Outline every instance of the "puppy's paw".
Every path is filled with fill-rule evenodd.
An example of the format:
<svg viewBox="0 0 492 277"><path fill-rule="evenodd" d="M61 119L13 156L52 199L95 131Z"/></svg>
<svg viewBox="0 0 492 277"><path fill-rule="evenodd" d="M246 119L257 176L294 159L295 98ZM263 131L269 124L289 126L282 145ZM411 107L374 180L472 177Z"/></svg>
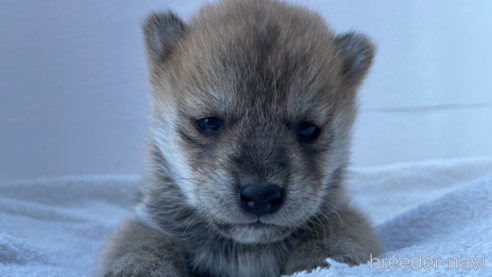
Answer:
<svg viewBox="0 0 492 277"><path fill-rule="evenodd" d="M327 259L320 256L316 257L309 255L304 255L307 253L301 253L292 253L289 258L285 266L284 273L282 274L288 275L292 275L295 273L303 271L311 272L318 268L330 269L330 264L325 260Z"/></svg>
<svg viewBox="0 0 492 277"><path fill-rule="evenodd" d="M109 277L188 277L188 274L182 268L177 268L170 263L156 257L144 257L136 258L135 256L127 255L116 261L100 276Z"/></svg>
<svg viewBox="0 0 492 277"><path fill-rule="evenodd" d="M183 256L174 246L170 238L159 231L134 220L128 220L123 223L115 234L111 237L103 248L94 277L188 277L189 273Z"/></svg>
<svg viewBox="0 0 492 277"><path fill-rule="evenodd" d="M369 259L369 254L362 252L352 252L338 251L340 252L335 252L331 253L329 257L335 261L342 263L348 264L350 266L355 266L366 263Z"/></svg>

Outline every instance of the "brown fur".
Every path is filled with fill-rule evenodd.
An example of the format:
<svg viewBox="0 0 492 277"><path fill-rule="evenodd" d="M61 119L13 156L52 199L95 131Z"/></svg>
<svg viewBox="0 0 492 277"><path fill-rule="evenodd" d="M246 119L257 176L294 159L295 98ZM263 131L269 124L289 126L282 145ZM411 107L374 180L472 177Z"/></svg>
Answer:
<svg viewBox="0 0 492 277"><path fill-rule="evenodd" d="M374 54L373 44L363 35L351 33L336 36L328 28L320 16L305 9L272 0L231 0L205 6L186 24L171 13L156 13L147 19L144 29L153 93L153 105L149 146L149 172L142 187L142 200L136 209L136 215L108 242L98 276L135 276L128 272L142 272L141 276L276 276L327 266L326 257L353 265L367 262L370 253L377 255L380 250L378 240L363 216L349 206L343 190L345 169L349 161L350 134L356 110L356 91L370 67ZM277 212L258 217L239 209L236 193L243 185L251 183L263 185L274 184L285 189L285 203ZM205 135L197 130L196 120L210 117L219 118L224 122L220 132ZM296 134L297 127L305 121L320 128L316 141L301 142ZM259 219L262 225L254 225Z"/></svg>

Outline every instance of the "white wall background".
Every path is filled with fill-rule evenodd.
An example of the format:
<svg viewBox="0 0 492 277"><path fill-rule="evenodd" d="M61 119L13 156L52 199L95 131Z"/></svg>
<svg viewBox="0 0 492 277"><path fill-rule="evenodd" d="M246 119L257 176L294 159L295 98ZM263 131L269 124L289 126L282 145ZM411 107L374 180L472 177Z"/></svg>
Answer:
<svg viewBox="0 0 492 277"><path fill-rule="evenodd" d="M146 69L140 25L142 19L151 9L171 9L187 19L204 1L148 0L131 1L103 0L68 1L58 0L30 1L0 0L0 180L79 174L139 173L141 169L142 149L146 133L145 116L149 99ZM369 34L380 47L373 69L360 94L361 112L355 130L353 157L356 166L388 164L397 162L475 156L492 156L492 1L445 0L379 1L353 0L305 0L297 2L320 11L335 30L344 31L355 29Z"/></svg>

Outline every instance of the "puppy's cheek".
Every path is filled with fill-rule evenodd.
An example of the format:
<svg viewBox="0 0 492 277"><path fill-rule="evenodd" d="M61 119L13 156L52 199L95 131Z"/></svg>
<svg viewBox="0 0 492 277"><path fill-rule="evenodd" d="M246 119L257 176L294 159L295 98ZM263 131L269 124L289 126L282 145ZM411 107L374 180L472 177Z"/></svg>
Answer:
<svg viewBox="0 0 492 277"><path fill-rule="evenodd" d="M202 175L196 176L200 181L199 186L195 192L199 201L201 206L204 207L207 212L223 220L227 220L229 216L237 216L237 211L239 207L237 203L237 196L236 191L233 185L233 180L225 170L216 165L210 164L209 168L203 168L198 172L214 172L209 176Z"/></svg>
<svg viewBox="0 0 492 277"><path fill-rule="evenodd" d="M197 200L197 207L200 212L210 217L220 221L230 221L235 218L237 218L238 213L238 209L237 204L234 200L231 195L230 188L218 186L217 184L209 183L200 186L200 188L195 191L195 193Z"/></svg>
<svg viewBox="0 0 492 277"><path fill-rule="evenodd" d="M318 211L321 206L323 201L322 198L324 194L324 190L303 187L305 188L300 188L293 193L286 200L283 210L279 210L279 217L285 220L285 224L292 225L296 225L301 224Z"/></svg>

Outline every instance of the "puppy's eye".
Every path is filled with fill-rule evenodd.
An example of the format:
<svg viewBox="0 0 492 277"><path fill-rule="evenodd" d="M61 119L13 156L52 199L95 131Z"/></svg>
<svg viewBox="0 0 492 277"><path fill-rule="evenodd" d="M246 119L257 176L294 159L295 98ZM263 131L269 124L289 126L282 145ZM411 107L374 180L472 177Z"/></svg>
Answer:
<svg viewBox="0 0 492 277"><path fill-rule="evenodd" d="M203 133L208 134L214 133L220 130L223 124L223 123L220 119L212 117L208 118L206 118L200 119L195 122L195 125L199 131Z"/></svg>
<svg viewBox="0 0 492 277"><path fill-rule="evenodd" d="M312 124L306 123L301 123L297 129L298 138L303 141L313 141L319 136L320 130L318 127Z"/></svg>

